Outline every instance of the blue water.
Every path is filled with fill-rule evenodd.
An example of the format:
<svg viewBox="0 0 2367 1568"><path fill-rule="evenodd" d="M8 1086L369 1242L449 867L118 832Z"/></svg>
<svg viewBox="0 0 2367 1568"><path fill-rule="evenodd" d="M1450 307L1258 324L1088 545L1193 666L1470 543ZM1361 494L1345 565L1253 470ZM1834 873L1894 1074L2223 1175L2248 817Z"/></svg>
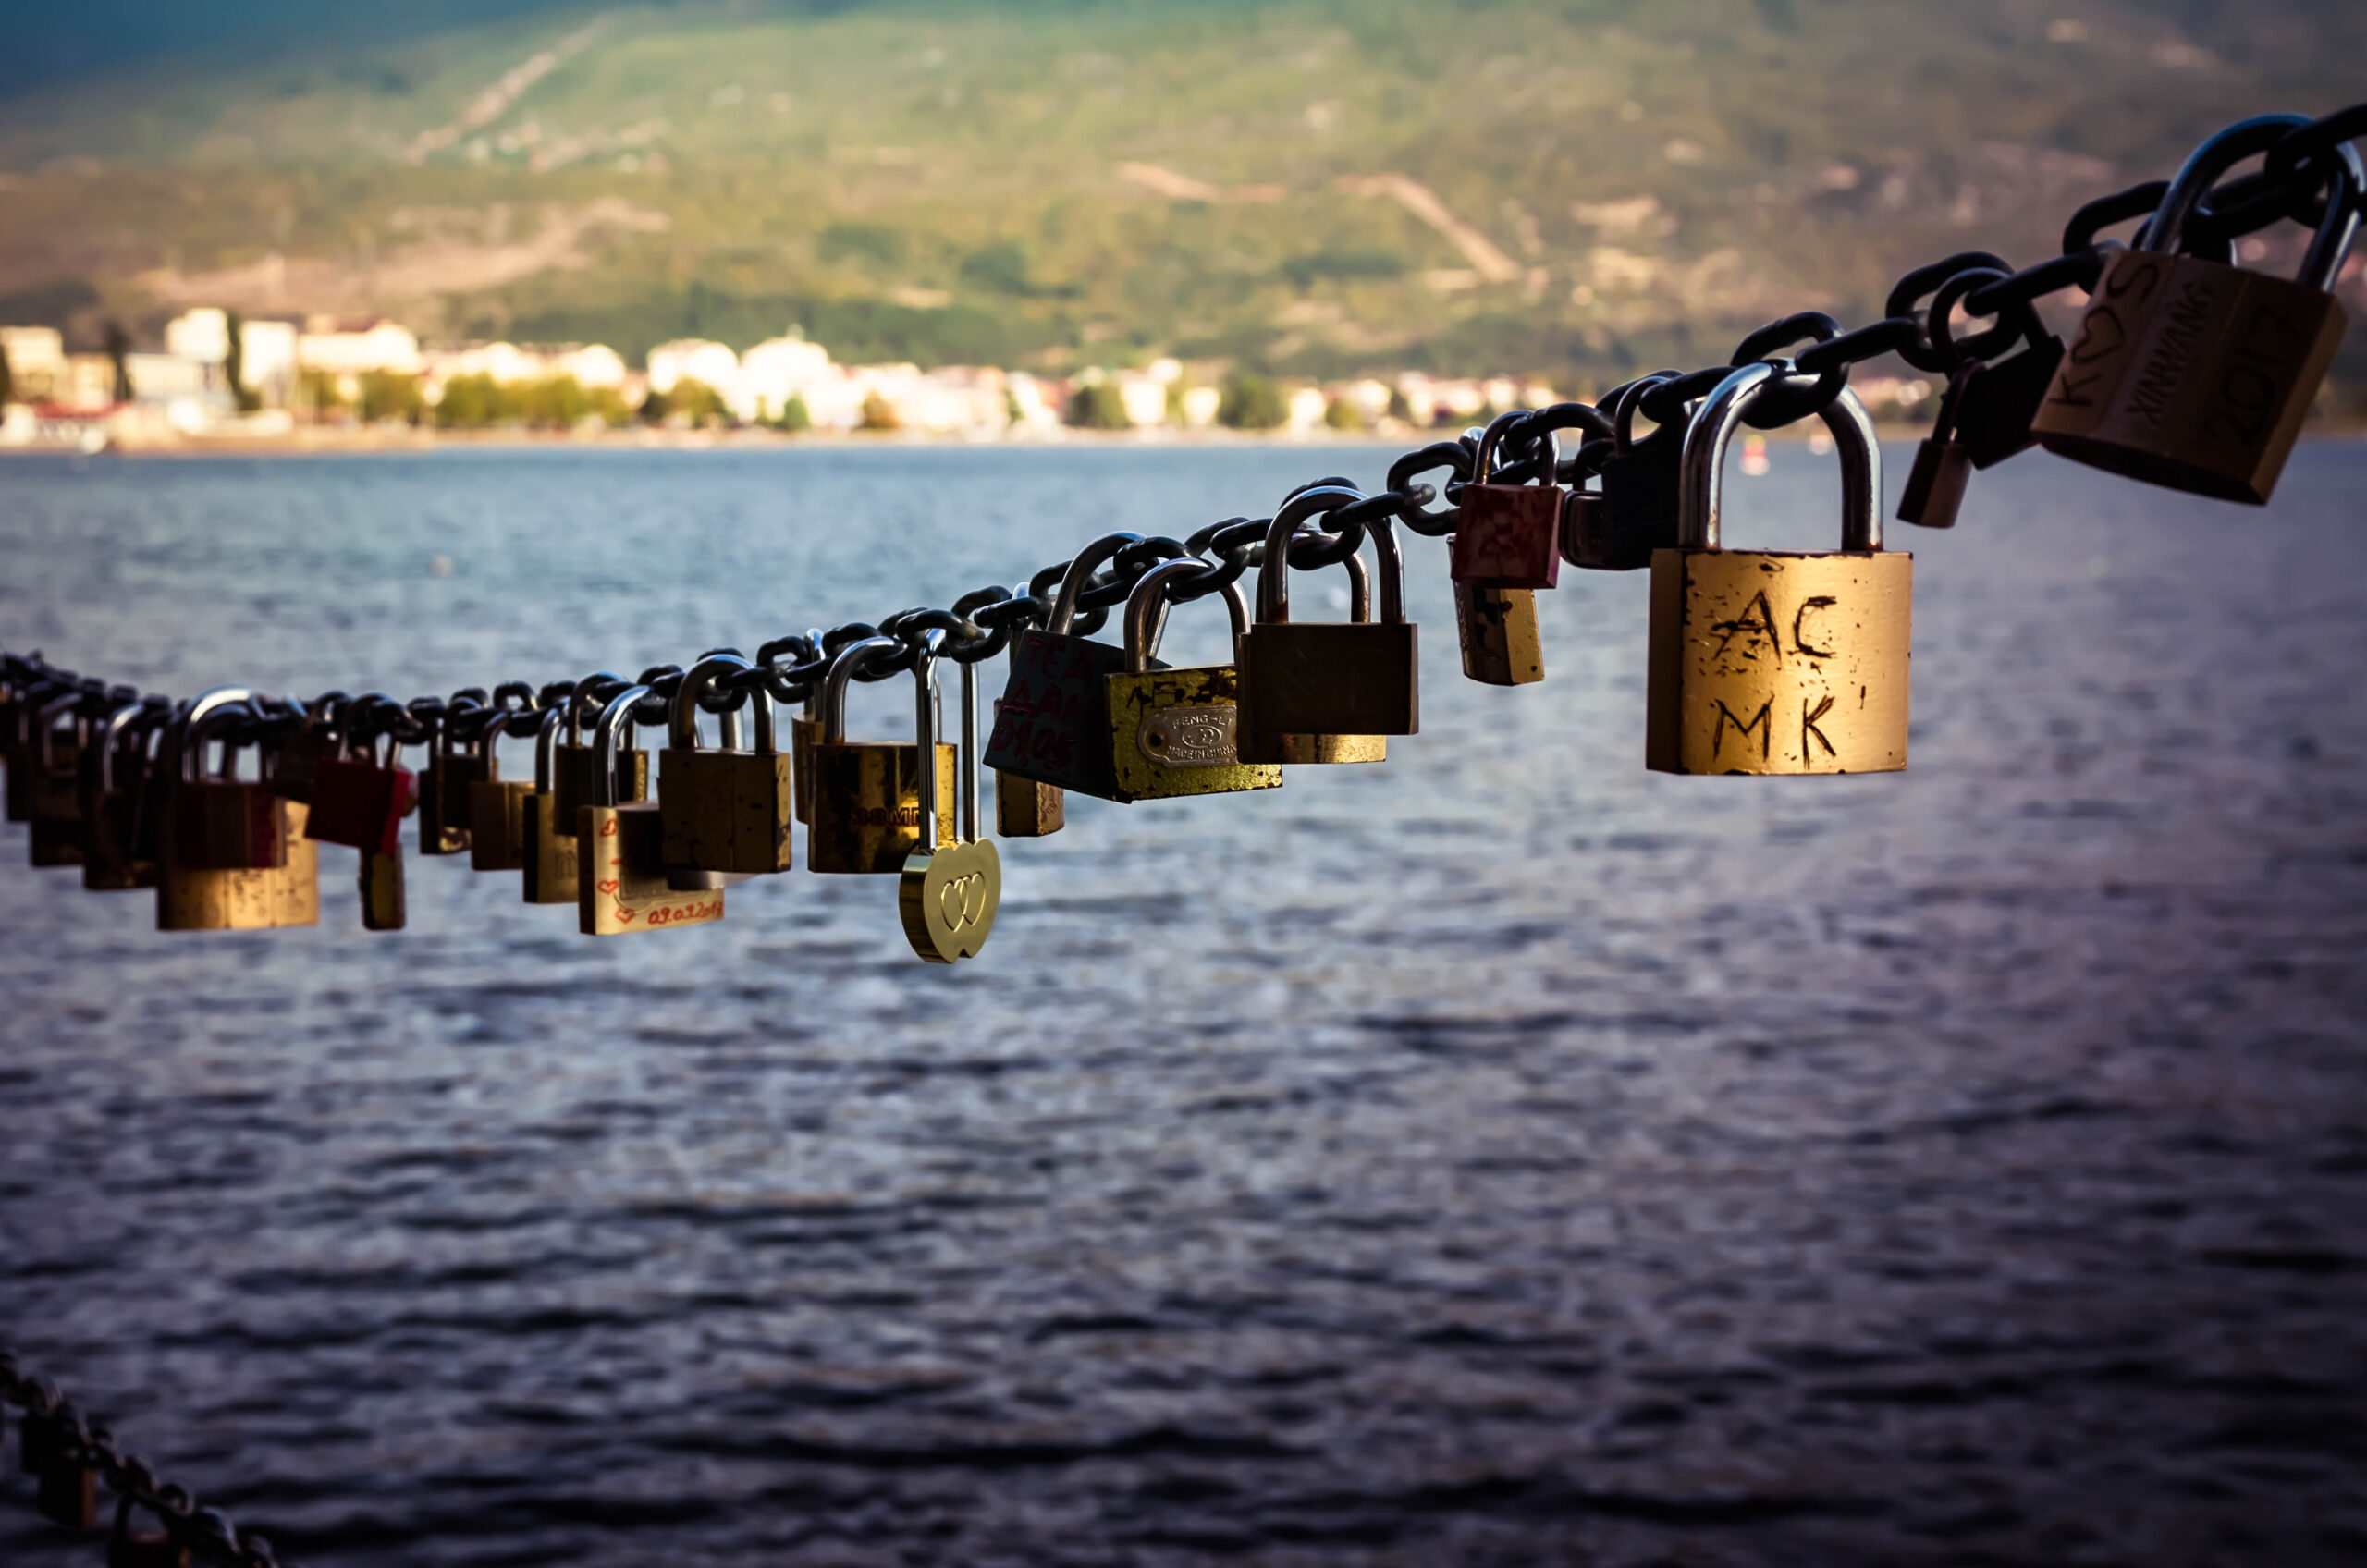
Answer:
<svg viewBox="0 0 2367 1568"><path fill-rule="evenodd" d="M725 924L603 943L461 861L411 862L408 933L361 931L346 851L325 851L321 926L273 935L158 935L146 894L81 895L0 831L0 1337L113 1422L128 1444L306 1564L1427 1564L2356 1563L2367 1550L2367 448L2310 447L2265 512L2188 500L2030 456L1981 479L1956 533L1894 539L1918 552L1912 768L1901 776L1784 781L1649 776L1642 756L1644 581L1577 574L1542 600L1548 682L1502 692L1460 679L1440 545L1412 541L1410 604L1424 631L1423 730L1378 768L1294 769L1281 791L1124 808L1074 801L1062 836L1005 845L1006 897L987 956L950 973L910 959L887 882L792 874L733 890ZM641 666L1012 582L1105 527L1182 534L1329 471L1379 482L1379 447L453 454L449 456L0 464L0 644L179 694L216 682L417 692ZM1735 481L1733 543L1821 544L1836 529L1831 461L1779 445L1768 478ZM94 1562L95 1542L37 1524L12 1460L0 1477L0 1562ZM1215 657L1222 615L1179 612L1171 657ZM892 734L909 693L865 690L854 729Z"/></svg>

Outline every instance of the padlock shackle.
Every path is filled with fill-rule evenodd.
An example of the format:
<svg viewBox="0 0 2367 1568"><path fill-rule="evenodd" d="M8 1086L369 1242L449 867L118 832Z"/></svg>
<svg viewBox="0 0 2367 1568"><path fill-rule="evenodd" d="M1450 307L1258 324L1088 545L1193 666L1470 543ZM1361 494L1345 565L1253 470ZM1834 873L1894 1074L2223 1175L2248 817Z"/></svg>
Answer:
<svg viewBox="0 0 2367 1568"><path fill-rule="evenodd" d="M584 803L613 808L621 804L618 776L625 729L633 723L633 706L650 692L648 687L635 683L616 693L602 708L597 719L593 743L596 749L593 793L595 798Z"/></svg>
<svg viewBox="0 0 2367 1568"><path fill-rule="evenodd" d="M57 718L73 713L82 702L84 694L78 691L69 691L52 698L41 704L36 715L36 753L39 769L45 773L55 770L52 749ZM79 719L76 727L80 733Z"/></svg>
<svg viewBox="0 0 2367 1568"><path fill-rule="evenodd" d="M203 692L185 704L166 733L170 752L169 766L162 766L168 760L160 755L160 771L167 779L180 780L193 777L189 770L192 754L202 749L202 726L219 711L251 701L255 694L250 687L222 686Z"/></svg>
<svg viewBox="0 0 2367 1568"><path fill-rule="evenodd" d="M1707 398L1686 428L1682 456L1678 542L1681 549L1712 551L1722 548L1723 470L1725 454L1748 409L1765 388L1782 382L1790 374L1788 361L1759 361L1735 369ZM1883 549L1879 447L1870 418L1855 393L1845 386L1821 415L1832 435L1843 463L1843 551L1864 553Z"/></svg>
<svg viewBox="0 0 2367 1568"><path fill-rule="evenodd" d="M560 704L545 710L540 715L535 737L534 790L538 795L550 796L556 791L557 751L568 725L570 704Z"/></svg>
<svg viewBox="0 0 2367 1568"><path fill-rule="evenodd" d="M750 660L736 655L717 654L703 657L683 676L668 706L668 746L678 750L697 750L700 744L697 732L698 701L718 677L754 668ZM755 705L756 752L767 754L775 753L776 731L770 692L759 689L748 694ZM722 746L727 750L741 750L740 714L735 710L719 717Z"/></svg>
<svg viewBox="0 0 2367 1568"><path fill-rule="evenodd" d="M897 637L877 636L848 644L834 658L823 683L821 726L816 739L822 743L840 744L845 741L847 687L856 674L859 666L870 663L881 653L901 652L904 645Z"/></svg>
<svg viewBox="0 0 2367 1568"><path fill-rule="evenodd" d="M1291 544L1302 525L1365 498L1359 491L1342 485L1315 485L1296 493L1282 505L1269 527L1259 573L1257 619L1262 623L1287 623L1289 619L1288 557Z"/></svg>
<svg viewBox="0 0 2367 1568"><path fill-rule="evenodd" d="M939 653L946 637L944 630L932 628L923 633L912 665L915 684L915 731L919 766L917 788L920 848L932 854L940 848L936 751L939 723L937 670Z"/></svg>
<svg viewBox="0 0 2367 1568"><path fill-rule="evenodd" d="M1076 553L1063 574L1046 622L1045 631L1055 634L1069 635L1080 596L1092 573L1127 547L1141 541L1141 534L1123 531L1109 533L1090 542Z"/></svg>
<svg viewBox="0 0 2367 1568"><path fill-rule="evenodd" d="M1682 378L1678 372L1657 371L1628 383L1618 391L1611 414L1613 429L1613 452L1615 457L1626 457L1632 453L1636 444L1633 430L1635 417L1643 398L1652 388L1664 382Z"/></svg>
<svg viewBox="0 0 2367 1568"><path fill-rule="evenodd" d="M146 728L153 728L155 709L144 701L136 701L117 706L99 726L96 740L98 750L95 769L96 786L103 795L114 790L114 753L129 733L146 717L149 721ZM144 729L140 738L144 756Z"/></svg>
<svg viewBox="0 0 2367 1568"><path fill-rule="evenodd" d="M564 708L573 720L573 728L580 730L590 727L596 719L596 712L590 707L593 689L599 685L619 681L622 678L609 671L595 671L577 682Z"/></svg>
<svg viewBox="0 0 2367 1568"><path fill-rule="evenodd" d="M2175 253L2185 227L2222 174L2245 158L2264 153L2294 129L2311 124L2309 117L2289 113L2250 116L2226 127L2201 143L2172 178L2159 207L2141 227L2131 249L2154 253ZM2358 223L2355 198L2361 185L2361 166L2356 150L2345 141L2333 177L2336 187L2325 218L2305 258L2300 280L2323 291L2330 289L2348 251Z"/></svg>
<svg viewBox="0 0 2367 1568"><path fill-rule="evenodd" d="M1163 640L1171 586L1214 566L1201 557L1189 557L1160 563L1145 573L1130 594L1125 609L1124 643L1128 673L1144 674ZM1236 580L1223 588L1236 639L1246 631L1246 601Z"/></svg>
<svg viewBox="0 0 2367 1568"><path fill-rule="evenodd" d="M1499 415L1489 423L1479 440L1474 459L1471 484L1490 484L1496 468L1495 456L1500 446L1515 425L1531 418L1530 410L1515 410ZM1537 434L1547 448L1548 459L1542 471L1542 483L1549 486L1554 484L1560 459L1556 430L1549 428Z"/></svg>

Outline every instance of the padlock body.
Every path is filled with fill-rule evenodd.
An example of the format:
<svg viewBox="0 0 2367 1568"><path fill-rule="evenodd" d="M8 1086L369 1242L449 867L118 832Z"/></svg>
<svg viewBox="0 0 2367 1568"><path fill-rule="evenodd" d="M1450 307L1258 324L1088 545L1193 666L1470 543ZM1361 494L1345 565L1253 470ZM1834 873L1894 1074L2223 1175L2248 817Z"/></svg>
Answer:
<svg viewBox="0 0 2367 1568"><path fill-rule="evenodd" d="M2048 335L2006 359L1986 364L1967 389L1956 410L1956 438L1974 469L1985 471L2036 445L2033 423L2059 371L2067 349L2060 339Z"/></svg>
<svg viewBox="0 0 2367 1568"><path fill-rule="evenodd" d="M580 901L576 833L559 826L555 794L530 793L522 802L523 866L523 901L530 904L567 904Z"/></svg>
<svg viewBox="0 0 2367 1568"><path fill-rule="evenodd" d="M29 864L37 868L82 864L84 829L80 807L80 742L62 737L52 740L49 766L43 767L36 757L28 760Z"/></svg>
<svg viewBox="0 0 2367 1568"><path fill-rule="evenodd" d="M815 718L802 713L791 717L792 771L794 782L793 813L795 821L801 825L811 824L811 785L810 749L819 729Z"/></svg>
<svg viewBox="0 0 2367 1568"><path fill-rule="evenodd" d="M261 929L318 924L318 843L303 836L310 809L305 803L274 798L278 835L285 843L285 864L275 869L223 869L189 865L181 857L178 824L160 864L157 888L158 930ZM173 791L177 794L190 787L184 782Z"/></svg>
<svg viewBox="0 0 2367 1568"><path fill-rule="evenodd" d="M1529 590L1554 588L1561 562L1559 544L1564 493L1554 484L1514 485L1474 484L1461 491L1455 530L1451 544L1451 572L1455 582Z"/></svg>
<svg viewBox="0 0 2367 1568"><path fill-rule="evenodd" d="M1586 570L1631 571L1649 567L1654 551L1676 546L1675 513L1648 509L1622 511L1599 492L1571 492L1564 502L1562 554L1566 560Z"/></svg>
<svg viewBox="0 0 2367 1568"><path fill-rule="evenodd" d="M661 753L659 799L665 827L665 858L668 865L715 872L762 875L790 870L792 859L795 793L793 753L701 749L670 749Z"/></svg>
<svg viewBox="0 0 2367 1568"><path fill-rule="evenodd" d="M2190 257L2122 251L2108 262L2033 424L2037 440L2055 454L2121 475L2223 499L2263 505L2270 496L2347 328L2347 314L2333 297L2297 282Z"/></svg>
<svg viewBox="0 0 2367 1568"><path fill-rule="evenodd" d="M325 759L314 767L306 833L315 840L347 845L369 852L390 853L399 848L401 818L411 808L415 781L410 769L341 759Z"/></svg>
<svg viewBox="0 0 2367 1568"><path fill-rule="evenodd" d="M472 870L483 872L519 870L525 865L524 803L533 791L532 783L477 780L470 786L470 849Z"/></svg>
<svg viewBox="0 0 2367 1568"><path fill-rule="evenodd" d="M488 758L460 754L447 754L438 758L420 775L420 850L423 854L438 855L466 852L470 847L470 787L493 776Z"/></svg>
<svg viewBox="0 0 2367 1568"><path fill-rule="evenodd" d="M1271 734L1411 735L1418 731L1417 628L1412 623L1258 622L1247 629L1240 649L1242 729Z"/></svg>
<svg viewBox="0 0 2367 1568"><path fill-rule="evenodd" d="M308 721L303 728L287 739L273 756L268 781L272 792L292 800L310 802L312 785L320 764L334 759L334 748L325 729Z"/></svg>
<svg viewBox="0 0 2367 1568"><path fill-rule="evenodd" d="M89 787L83 790L82 880L85 890L122 890L154 887L158 871L154 860L139 853L139 817L144 781L141 786L103 791Z"/></svg>
<svg viewBox="0 0 2367 1568"><path fill-rule="evenodd" d="M828 742L816 740L812 750L815 775L814 820L809 826L807 868L824 874L898 874L920 841L919 789L919 747L912 742ZM940 842L951 843L955 831L957 747L942 742L936 747Z"/></svg>
<svg viewBox="0 0 2367 1568"><path fill-rule="evenodd" d="M1102 799L1116 799L1114 769L1106 739L1108 719L1103 684L1109 675L1124 672L1126 660L1123 649L1076 636L1029 630L1021 634L1012 652L1012 668L985 753L985 765L1000 771Z"/></svg>
<svg viewBox="0 0 2367 1568"><path fill-rule="evenodd" d="M992 841L983 839L940 847L933 852L914 851L902 866L899 895L900 918L911 947L926 962L951 964L962 958L977 956L991 931L1000 905L1000 874L999 852Z"/></svg>
<svg viewBox="0 0 2367 1568"><path fill-rule="evenodd" d="M1576 524L1581 539L1590 536L1597 542L1586 547L1586 553L1600 557L1600 563L1573 552L1571 559L1598 570L1636 570L1650 566L1654 551L1677 546L1682 460L1683 428L1664 426L1604 465L1600 477L1600 499L1587 504L1598 509Z"/></svg>
<svg viewBox="0 0 2367 1568"><path fill-rule="evenodd" d="M1900 521L1928 528L1954 527L1974 468L1968 450L1958 442L1926 437L1919 445L1905 485L1897 513Z"/></svg>
<svg viewBox="0 0 2367 1568"><path fill-rule="evenodd" d="M579 916L582 934L595 936L624 935L720 921L726 913L723 890L676 891L668 885L663 851L664 824L657 804L644 802L620 806L583 806L578 813Z"/></svg>
<svg viewBox="0 0 2367 1568"><path fill-rule="evenodd" d="M287 864L288 849L283 830L285 802L258 782L211 780L182 781L175 790L177 863L197 868L225 870L274 868Z"/></svg>
<svg viewBox="0 0 2367 1568"><path fill-rule="evenodd" d="M407 924L407 899L404 864L399 844L392 851L363 851L359 858L358 888L362 925L368 931L401 931Z"/></svg>
<svg viewBox="0 0 2367 1568"><path fill-rule="evenodd" d="M1006 838L1045 837L1061 830L1065 823L1065 793L1057 787L1015 775L998 771L994 776L998 834Z"/></svg>
<svg viewBox="0 0 2367 1568"><path fill-rule="evenodd" d="M1278 788L1283 781L1279 765L1243 763L1238 754L1239 680L1235 667L1231 665L1111 674L1104 684L1110 729L1104 743L1113 758L1114 798L1125 802Z"/></svg>
<svg viewBox="0 0 2367 1568"><path fill-rule="evenodd" d="M567 825L576 822L579 810L599 795L599 766L596 748L586 746L557 748L554 771L554 790L557 807L555 821L564 832ZM618 800L630 803L647 799L651 760L646 750L626 749L618 752Z"/></svg>
<svg viewBox="0 0 2367 1568"><path fill-rule="evenodd" d="M1652 566L1648 655L1647 766L1656 771L1689 774L1830 774L1900 770L1907 762L1913 557L1906 552L1668 551L1657 554Z"/></svg>
<svg viewBox="0 0 2367 1568"><path fill-rule="evenodd" d="M1453 587L1463 668L1467 679L1500 687L1539 682L1543 676L1534 592L1523 589L1491 587L1458 582Z"/></svg>

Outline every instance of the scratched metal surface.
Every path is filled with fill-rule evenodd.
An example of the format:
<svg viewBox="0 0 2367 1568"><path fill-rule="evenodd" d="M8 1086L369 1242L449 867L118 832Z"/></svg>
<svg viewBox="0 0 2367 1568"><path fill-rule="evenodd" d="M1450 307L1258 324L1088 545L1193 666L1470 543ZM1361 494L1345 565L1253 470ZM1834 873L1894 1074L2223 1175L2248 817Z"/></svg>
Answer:
<svg viewBox="0 0 2367 1568"><path fill-rule="evenodd" d="M1285 789L1229 799L1074 808L1060 839L1009 846L1001 925L984 962L947 974L903 954L890 885L796 874L734 893L723 925L596 945L500 878L414 861L407 936L360 932L345 851L325 852L324 925L283 936L160 937L144 897L71 895L0 836L0 1329L167 1471L277 1537L291 1562L358 1564L2339 1563L2367 1557L2367 450L2315 446L2267 512L2189 501L2030 458L1981 480L1957 533L1919 536L1913 769L1901 777L1783 781L1650 777L1641 770L1644 581L1576 576L1544 605L1549 683L1504 692L1458 680L1439 545L1412 545L1427 671L1423 732L1380 768L1294 769ZM234 676L306 691L367 680L403 692L651 662L1011 578L1102 525L1184 533L1331 468L1377 481L1378 448L533 455L0 466L0 642L180 692ZM1771 477L1735 483L1737 540L1825 541L1836 488L1822 461L1778 446ZM83 1564L95 1550L35 1525L10 1462L0 1561ZM1214 651L1220 615L1178 617L1179 658ZM901 692L865 693L858 731L910 712Z"/></svg>

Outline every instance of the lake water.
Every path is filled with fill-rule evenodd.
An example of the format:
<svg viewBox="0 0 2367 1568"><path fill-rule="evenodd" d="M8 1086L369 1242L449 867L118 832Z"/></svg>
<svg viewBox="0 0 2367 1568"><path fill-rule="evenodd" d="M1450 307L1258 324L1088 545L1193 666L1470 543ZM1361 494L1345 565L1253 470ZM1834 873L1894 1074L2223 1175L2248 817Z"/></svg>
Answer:
<svg viewBox="0 0 2367 1568"><path fill-rule="evenodd" d="M1408 543L1427 673L1422 730L1380 767L1297 768L1281 791L1126 808L1076 801L1059 838L1006 845L1002 916L984 959L949 973L908 956L889 881L791 874L732 891L725 924L604 944L461 861L412 862L407 934L361 931L346 851L325 851L319 928L212 937L154 933L149 895L82 895L0 834L0 1333L153 1461L307 1565L680 1564L2337 1564L2367 1553L2367 448L2305 447L2265 512L2186 499L2031 456L1981 479L1956 533L1895 532L1919 556L1911 771L1808 781L1661 778L1642 771L1645 580L1575 573L1542 601L1548 681L1505 692L1460 679L1441 545ZM1182 534L1330 471L1378 484L1385 450L1268 447L542 453L0 465L0 644L180 695L217 682L418 692L620 670L1010 582L1109 527ZM1837 529L1833 460L1779 445L1769 477L1734 480L1733 543L1821 544ZM94 1542L38 1525L13 1460L0 1476L0 1561L39 1568L96 1562ZM1171 657L1214 657L1222 613L1179 611ZM902 685L862 692L853 727L883 735L911 711Z"/></svg>

